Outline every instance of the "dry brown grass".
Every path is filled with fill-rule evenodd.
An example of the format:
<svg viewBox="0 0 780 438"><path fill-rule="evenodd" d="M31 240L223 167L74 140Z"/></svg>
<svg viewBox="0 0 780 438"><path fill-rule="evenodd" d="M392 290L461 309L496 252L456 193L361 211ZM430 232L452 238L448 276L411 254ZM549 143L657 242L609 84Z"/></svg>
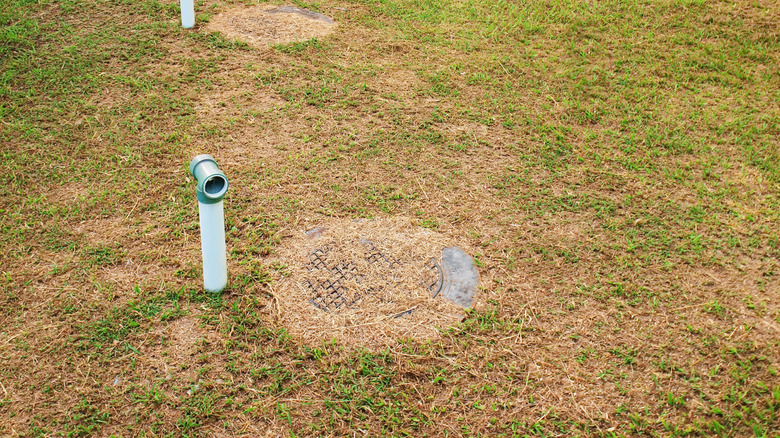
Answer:
<svg viewBox="0 0 780 438"><path fill-rule="evenodd" d="M278 317L278 324L289 329L292 335L313 346L336 338L347 345L365 348L378 349L396 344L398 338L410 338L422 341L440 339L441 331L465 319L464 310L440 297L434 298L424 284L425 265L432 257L441 261L441 250L453 245L440 235L416 226L410 220L396 219L392 220L351 220L331 221L317 225L325 229L319 237L310 237L301 229L277 249L278 263L287 265L288 275L271 288ZM323 257L327 266L338 266L349 263L361 278L344 281L343 295L348 303L354 304L326 312L311 304L312 291L303 283L307 280L315 284L332 279L332 275L309 269L312 253L328 248L327 254ZM384 259L371 263L367 257L379 253ZM366 250L367 241L376 249Z"/></svg>
<svg viewBox="0 0 780 438"><path fill-rule="evenodd" d="M240 40L264 50L268 49L270 45L305 41L315 38L323 38L331 34L336 23L325 19L308 15L299 8L281 9L273 4L260 6L235 8L221 13L211 18L205 27L208 31L221 33L230 38Z"/></svg>

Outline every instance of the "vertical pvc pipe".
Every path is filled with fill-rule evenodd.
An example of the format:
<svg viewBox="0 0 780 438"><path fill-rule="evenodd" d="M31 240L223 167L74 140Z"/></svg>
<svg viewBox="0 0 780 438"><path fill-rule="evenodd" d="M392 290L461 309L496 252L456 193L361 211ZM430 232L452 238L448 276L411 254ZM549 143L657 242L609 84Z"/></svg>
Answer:
<svg viewBox="0 0 780 438"><path fill-rule="evenodd" d="M224 222L223 201L212 204L199 203L199 214L201 234L204 288L210 292L221 292L227 285L227 267Z"/></svg>
<svg viewBox="0 0 780 438"><path fill-rule="evenodd" d="M221 292L227 285L227 269L224 220L223 198L228 188L228 181L225 175L219 169L214 159L209 155L198 155L190 162L190 171L198 182L196 190L199 208L199 221L200 225L203 266L204 288L210 292Z"/></svg>
<svg viewBox="0 0 780 438"><path fill-rule="evenodd" d="M183 28L193 28L195 24L194 0L180 0L180 4L182 25Z"/></svg>

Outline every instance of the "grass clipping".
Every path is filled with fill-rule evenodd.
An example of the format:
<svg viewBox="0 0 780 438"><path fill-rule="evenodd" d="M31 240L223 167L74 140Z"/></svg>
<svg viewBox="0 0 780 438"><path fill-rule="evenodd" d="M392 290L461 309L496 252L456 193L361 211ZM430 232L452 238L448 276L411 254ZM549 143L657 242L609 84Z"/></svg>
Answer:
<svg viewBox="0 0 780 438"><path fill-rule="evenodd" d="M442 249L454 245L441 235L413 224L411 220L398 219L394 220L343 220L318 227L308 231L301 230L279 251L280 261L288 266L290 275L282 279L274 288L280 322L294 335L305 342L317 343L337 338L341 343L368 346L386 346L405 338L426 339L438 338L440 331L462 320L465 313L463 308L439 296L434 297L426 285L433 275L429 264L432 258L440 262ZM328 299L328 287L338 278L338 307Z"/></svg>

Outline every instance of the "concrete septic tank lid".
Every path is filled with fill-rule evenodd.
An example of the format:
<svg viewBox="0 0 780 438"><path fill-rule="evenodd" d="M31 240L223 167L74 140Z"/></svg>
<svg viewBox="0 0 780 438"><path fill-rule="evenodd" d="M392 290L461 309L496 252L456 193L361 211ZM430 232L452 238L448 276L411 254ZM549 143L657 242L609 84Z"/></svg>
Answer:
<svg viewBox="0 0 780 438"><path fill-rule="evenodd" d="M274 294L278 301L280 318L292 333L309 340L328 340L336 337L345 342L384 345L400 338L430 339L439 335L441 330L462 320L466 309L473 306L480 276L467 252L440 234L414 225L409 220L343 220L299 231L280 251L280 260L290 271L275 287Z"/></svg>
<svg viewBox="0 0 780 438"><path fill-rule="evenodd" d="M260 5L252 7L241 7L229 10L212 17L206 25L207 30L220 32L229 38L243 41L251 45L262 48L275 44L305 41L314 38L321 38L331 33L336 24L331 18L319 13L291 6Z"/></svg>

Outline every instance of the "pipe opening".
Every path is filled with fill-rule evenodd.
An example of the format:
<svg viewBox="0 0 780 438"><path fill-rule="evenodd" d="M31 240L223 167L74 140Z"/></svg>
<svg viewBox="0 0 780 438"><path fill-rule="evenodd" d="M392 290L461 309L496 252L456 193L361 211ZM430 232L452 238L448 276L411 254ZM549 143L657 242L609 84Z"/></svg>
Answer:
<svg viewBox="0 0 780 438"><path fill-rule="evenodd" d="M224 194L227 189L227 180L223 177L219 175L215 175L208 178L205 183L203 187L204 194L210 198L216 198Z"/></svg>

